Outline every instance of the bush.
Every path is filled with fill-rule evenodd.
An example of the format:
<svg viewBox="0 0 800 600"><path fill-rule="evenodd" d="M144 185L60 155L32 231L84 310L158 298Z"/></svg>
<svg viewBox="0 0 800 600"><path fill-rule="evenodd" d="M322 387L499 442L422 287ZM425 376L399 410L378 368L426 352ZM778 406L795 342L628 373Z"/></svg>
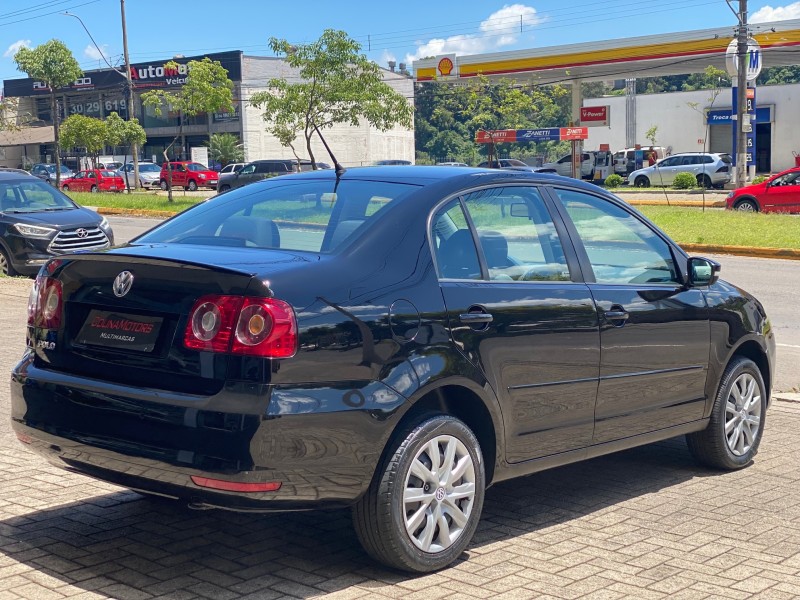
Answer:
<svg viewBox="0 0 800 600"><path fill-rule="evenodd" d="M610 174L605 180L605 186L612 189L620 187L624 181L623 177L617 174Z"/></svg>
<svg viewBox="0 0 800 600"><path fill-rule="evenodd" d="M697 181L694 175L690 173L678 173L675 177L673 184L673 188L678 189L689 189L693 188L697 186Z"/></svg>
<svg viewBox="0 0 800 600"><path fill-rule="evenodd" d="M767 179L767 177L763 175L759 175L755 177L754 177L751 183L755 185L755 184L759 184L763 182Z"/></svg>

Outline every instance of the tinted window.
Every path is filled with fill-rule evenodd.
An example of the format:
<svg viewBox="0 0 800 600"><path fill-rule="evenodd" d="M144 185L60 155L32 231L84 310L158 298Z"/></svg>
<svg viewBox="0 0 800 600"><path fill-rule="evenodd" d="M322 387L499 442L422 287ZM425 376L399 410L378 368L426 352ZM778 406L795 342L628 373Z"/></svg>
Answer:
<svg viewBox="0 0 800 600"><path fill-rule="evenodd" d="M436 262L440 278L449 279L482 279L481 269L475 244L460 202L454 199L435 214L432 223L432 239L435 251Z"/></svg>
<svg viewBox="0 0 800 600"><path fill-rule="evenodd" d="M489 279L501 281L570 281L570 274L558 234L537 188L522 186L514 186L476 191L464 197L465 205L474 225L488 270Z"/></svg>
<svg viewBox="0 0 800 600"><path fill-rule="evenodd" d="M417 186L379 182L341 181L334 195L335 181L295 182L276 182L267 186L246 186L217 197L195 207L137 239L136 243L164 243L271 248L317 252L331 252L370 227L380 216L388 205L409 194Z"/></svg>
<svg viewBox="0 0 800 600"><path fill-rule="evenodd" d="M689 166L701 163L700 162L700 157L696 155L690 155L681 157L681 166Z"/></svg>
<svg viewBox="0 0 800 600"><path fill-rule="evenodd" d="M243 175L245 175L252 174L256 172L257 165L252 163L245 166L241 169L239 173Z"/></svg>
<svg viewBox="0 0 800 600"><path fill-rule="evenodd" d="M672 167L676 166L680 164L680 157L671 157L661 161L657 163L659 167Z"/></svg>
<svg viewBox="0 0 800 600"><path fill-rule="evenodd" d="M0 183L0 210L7 212L25 213L61 209L75 208L76 206L70 199L56 189L37 179L38 180L10 181L4 181Z"/></svg>
<svg viewBox="0 0 800 600"><path fill-rule="evenodd" d="M641 284L664 283L674 284L680 282L669 245L649 227L632 214L606 200L579 192L558 189L557 194L575 226L582 241L598 283L615 284Z"/></svg>
<svg viewBox="0 0 800 600"><path fill-rule="evenodd" d="M700 158L702 158L702 163L705 164L713 164L715 161L713 157L706 155L704 155Z"/></svg>
<svg viewBox="0 0 800 600"><path fill-rule="evenodd" d="M197 163L190 163L185 167L190 171L194 172L203 171L207 171L208 169L207 167L201 164Z"/></svg>

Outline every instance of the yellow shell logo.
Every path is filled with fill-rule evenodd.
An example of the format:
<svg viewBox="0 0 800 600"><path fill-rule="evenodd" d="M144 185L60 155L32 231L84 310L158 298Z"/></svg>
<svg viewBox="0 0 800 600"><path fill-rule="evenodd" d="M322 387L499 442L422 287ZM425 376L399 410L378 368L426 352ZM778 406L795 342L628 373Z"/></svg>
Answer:
<svg viewBox="0 0 800 600"><path fill-rule="evenodd" d="M452 71L454 66L452 60L446 57L440 60L437 67L439 72L443 76L449 76Z"/></svg>

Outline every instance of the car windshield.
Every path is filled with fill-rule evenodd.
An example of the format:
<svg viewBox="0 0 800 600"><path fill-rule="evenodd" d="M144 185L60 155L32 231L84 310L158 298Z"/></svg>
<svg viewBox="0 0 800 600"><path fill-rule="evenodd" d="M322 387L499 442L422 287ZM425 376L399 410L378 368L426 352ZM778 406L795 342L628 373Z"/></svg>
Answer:
<svg viewBox="0 0 800 600"><path fill-rule="evenodd" d="M38 179L36 181L25 179L25 180L0 181L0 212L13 213L23 213L58 210L69 209L78 207L71 200L57 189Z"/></svg>
<svg viewBox="0 0 800 600"><path fill-rule="evenodd" d="M241 188L214 198L187 211L136 239L133 244L161 243L272 248L320 253L329 253L342 246L353 234L357 235L369 229L370 225L383 214L387 207L415 190L417 186L406 184L345 180L336 185L335 180L315 181L271 181Z"/></svg>
<svg viewBox="0 0 800 600"><path fill-rule="evenodd" d="M186 166L187 170L195 172L200 171L207 171L208 169L207 167L201 164L197 163L188 163Z"/></svg>
<svg viewBox="0 0 800 600"><path fill-rule="evenodd" d="M108 170L103 170L102 169L101 174L103 177L116 177L116 173L112 171Z"/></svg>

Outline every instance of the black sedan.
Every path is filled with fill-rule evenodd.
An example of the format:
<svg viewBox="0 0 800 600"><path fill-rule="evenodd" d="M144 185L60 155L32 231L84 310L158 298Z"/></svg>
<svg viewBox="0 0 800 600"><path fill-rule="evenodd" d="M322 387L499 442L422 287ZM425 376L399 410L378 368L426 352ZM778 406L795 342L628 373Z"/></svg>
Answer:
<svg viewBox="0 0 800 600"><path fill-rule="evenodd" d="M113 246L113 233L106 219L95 212L79 206L64 194L36 177L20 172L0 171L0 273L4 275L34 275L49 258L79 250L96 250Z"/></svg>
<svg viewBox="0 0 800 600"><path fill-rule="evenodd" d="M27 351L11 375L12 425L20 440L64 468L148 493L177 498L196 507L267 511L352 506L356 531L367 552L378 560L404 570L426 572L449 565L468 545L479 521L486 486L502 480L674 436L687 435L689 448L702 464L721 469L745 468L756 454L763 431L773 371L776 340L759 301L718 278L719 265L704 258L690 257L630 206L594 186L553 175L482 169L407 166L309 172L258 182L199 204L119 248L52 259L38 275L29 313Z"/></svg>

